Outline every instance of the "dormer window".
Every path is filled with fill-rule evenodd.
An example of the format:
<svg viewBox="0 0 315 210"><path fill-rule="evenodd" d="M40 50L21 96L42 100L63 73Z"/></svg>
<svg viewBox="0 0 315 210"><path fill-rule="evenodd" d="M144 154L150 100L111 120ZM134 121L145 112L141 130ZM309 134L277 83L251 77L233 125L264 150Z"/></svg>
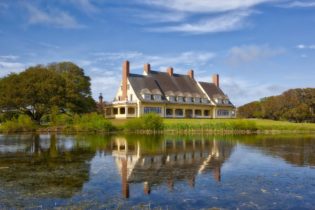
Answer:
<svg viewBox="0 0 315 210"><path fill-rule="evenodd" d="M175 102L175 97L173 96L167 96L168 101L173 102Z"/></svg>
<svg viewBox="0 0 315 210"><path fill-rule="evenodd" d="M208 99L206 98L202 98L202 103L208 103Z"/></svg>
<svg viewBox="0 0 315 210"><path fill-rule="evenodd" d="M199 97L195 97L194 100L195 103L200 103L200 98Z"/></svg>
<svg viewBox="0 0 315 210"><path fill-rule="evenodd" d="M178 96L177 98L177 102L183 102L183 97L182 96Z"/></svg>
<svg viewBox="0 0 315 210"><path fill-rule="evenodd" d="M185 97L185 102L190 103L192 102L192 98L190 97Z"/></svg>
<svg viewBox="0 0 315 210"><path fill-rule="evenodd" d="M144 100L151 100L151 94L143 94L143 96L142 96Z"/></svg>
<svg viewBox="0 0 315 210"><path fill-rule="evenodd" d="M220 99L216 98L215 101L217 104L222 104L222 99Z"/></svg>
<svg viewBox="0 0 315 210"><path fill-rule="evenodd" d="M224 99L223 102L225 104L229 104L229 100L228 99Z"/></svg>
<svg viewBox="0 0 315 210"><path fill-rule="evenodd" d="M153 96L153 100L157 101L161 101L161 95L156 94L154 95Z"/></svg>

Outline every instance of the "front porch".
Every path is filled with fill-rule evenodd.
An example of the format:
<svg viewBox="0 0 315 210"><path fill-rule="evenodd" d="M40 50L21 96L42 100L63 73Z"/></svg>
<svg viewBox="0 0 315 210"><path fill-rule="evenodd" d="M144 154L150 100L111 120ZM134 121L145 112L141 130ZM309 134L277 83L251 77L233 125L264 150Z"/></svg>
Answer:
<svg viewBox="0 0 315 210"><path fill-rule="evenodd" d="M133 118L137 117L137 104L135 103L121 102L123 103L114 103L106 105L104 109L105 109L105 117L108 118L120 119Z"/></svg>

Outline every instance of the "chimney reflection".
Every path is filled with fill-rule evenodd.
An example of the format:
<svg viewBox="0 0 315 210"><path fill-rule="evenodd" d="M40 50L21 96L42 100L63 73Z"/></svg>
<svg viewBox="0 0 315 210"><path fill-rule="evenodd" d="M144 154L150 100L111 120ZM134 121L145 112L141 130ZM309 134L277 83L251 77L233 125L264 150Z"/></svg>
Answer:
<svg viewBox="0 0 315 210"><path fill-rule="evenodd" d="M189 186L193 188L195 187L195 177L193 177L189 179Z"/></svg>
<svg viewBox="0 0 315 210"><path fill-rule="evenodd" d="M234 146L230 143L222 141L198 139L190 140L159 140L152 145L152 141L132 141L128 142L124 137L114 137L111 143L113 157L116 159L116 163L120 173L122 182L122 193L124 198L129 198L129 186L135 183L143 183L143 195L150 195L153 186L162 185L166 185L169 191L173 191L176 183L184 181L192 188L194 188L199 174L211 174L215 181L221 182L221 168L224 162L230 155Z"/></svg>
<svg viewBox="0 0 315 210"><path fill-rule="evenodd" d="M122 159L121 162L122 167L121 168L122 184L122 193L124 198L129 198L129 186L127 178L127 161L126 159Z"/></svg>
<svg viewBox="0 0 315 210"><path fill-rule="evenodd" d="M217 182L221 182L221 168L219 167L215 167L213 172L213 176L214 178Z"/></svg>

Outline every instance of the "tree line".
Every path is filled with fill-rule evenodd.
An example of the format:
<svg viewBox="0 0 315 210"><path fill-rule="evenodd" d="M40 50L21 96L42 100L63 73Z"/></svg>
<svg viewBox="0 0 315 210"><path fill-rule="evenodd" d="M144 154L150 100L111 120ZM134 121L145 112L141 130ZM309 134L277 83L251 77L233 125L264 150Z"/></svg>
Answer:
<svg viewBox="0 0 315 210"><path fill-rule="evenodd" d="M286 120L296 122L315 122L315 88L307 88L303 89L291 89L277 96L273 96L264 98L259 101L255 101L244 105L238 108L237 112L239 117L248 118L262 118L276 120Z"/></svg>
<svg viewBox="0 0 315 210"><path fill-rule="evenodd" d="M75 64L70 62L62 62L45 65L39 65L31 67L20 73L12 73L0 79L0 113L8 118L21 114L28 115L33 120L39 123L43 116L49 114L54 110L60 113L85 113L94 111L96 106L92 96L90 87L91 85L89 77L84 74L84 70L79 67Z"/></svg>

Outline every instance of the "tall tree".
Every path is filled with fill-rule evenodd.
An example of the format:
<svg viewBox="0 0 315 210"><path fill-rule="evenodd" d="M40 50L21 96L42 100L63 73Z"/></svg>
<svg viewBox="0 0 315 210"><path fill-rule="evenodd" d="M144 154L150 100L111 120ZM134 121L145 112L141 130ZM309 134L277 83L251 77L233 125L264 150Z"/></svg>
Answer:
<svg viewBox="0 0 315 210"><path fill-rule="evenodd" d="M65 88L66 94L65 99L66 105L65 107L73 112L80 113L91 111L95 108L95 102L91 95L91 91L90 87L91 85L89 77L84 75L84 70L74 64L70 62L60 62L62 63L49 64L48 69L55 71L61 75L65 81Z"/></svg>
<svg viewBox="0 0 315 210"><path fill-rule="evenodd" d="M95 103L91 96L90 83L90 78L84 75L84 71L72 63L61 63L47 66L39 66L31 67L19 74L12 74L0 79L0 110L15 111L29 115L35 121L39 122L43 115L50 113L52 109L56 109L56 107L63 112L78 113L88 112L95 109Z"/></svg>

